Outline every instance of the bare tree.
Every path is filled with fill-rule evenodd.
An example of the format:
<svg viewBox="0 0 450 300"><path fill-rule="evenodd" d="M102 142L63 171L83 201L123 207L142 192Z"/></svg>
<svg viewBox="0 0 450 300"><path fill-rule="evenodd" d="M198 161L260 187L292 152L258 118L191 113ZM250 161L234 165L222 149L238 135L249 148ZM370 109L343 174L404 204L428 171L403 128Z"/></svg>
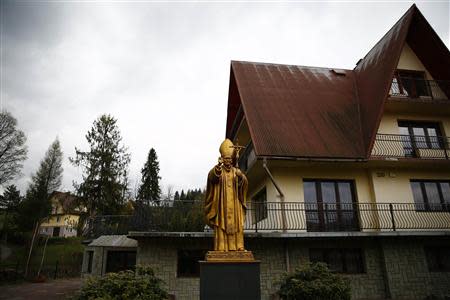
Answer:
<svg viewBox="0 0 450 300"><path fill-rule="evenodd" d="M20 130L17 129L17 121L8 111L1 111L0 114L0 185L1 185L9 181L19 174L22 167L22 162L27 158L27 148L25 144L26 140L25 134Z"/></svg>

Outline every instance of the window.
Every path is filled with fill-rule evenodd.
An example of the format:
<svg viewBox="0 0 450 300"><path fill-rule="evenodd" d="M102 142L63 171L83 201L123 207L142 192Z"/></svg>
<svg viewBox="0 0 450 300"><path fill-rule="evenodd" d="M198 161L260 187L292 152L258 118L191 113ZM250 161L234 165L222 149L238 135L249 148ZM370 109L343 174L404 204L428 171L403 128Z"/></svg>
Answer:
<svg viewBox="0 0 450 300"><path fill-rule="evenodd" d="M60 216L57 216L56 221L56 222L60 222Z"/></svg>
<svg viewBox="0 0 450 300"><path fill-rule="evenodd" d="M60 227L54 227L53 229L53 233L52 235L53 237L57 237L60 236Z"/></svg>
<svg viewBox="0 0 450 300"><path fill-rule="evenodd" d="M88 262L87 269L87 273L92 273L92 267L94 251L87 251Z"/></svg>
<svg viewBox="0 0 450 300"><path fill-rule="evenodd" d="M327 264L329 269L334 272L341 273L364 273L365 271L362 250L358 248L319 248L315 249L309 249L310 262L323 262Z"/></svg>
<svg viewBox="0 0 450 300"><path fill-rule="evenodd" d="M113 272L117 272L127 270L132 270L135 268L136 262L136 251L107 251L106 273Z"/></svg>
<svg viewBox="0 0 450 300"><path fill-rule="evenodd" d="M400 94L411 97L412 98L416 98L424 96L429 96L431 95L429 86L428 81L425 80L425 74L423 71L403 70L397 70L394 76L395 82L397 82Z"/></svg>
<svg viewBox="0 0 450 300"><path fill-rule="evenodd" d="M404 121L400 121L398 122L401 139L404 150L407 157L413 157L417 156L416 149L443 149L444 147L441 133L439 124L434 122L426 122Z"/></svg>
<svg viewBox="0 0 450 300"><path fill-rule="evenodd" d="M199 261L205 259L205 255L208 250L178 250L177 273L177 277L199 277L200 273Z"/></svg>
<svg viewBox="0 0 450 300"><path fill-rule="evenodd" d="M450 208L450 181L443 181L421 180L411 180L410 183L412 191L416 209L418 211L448 211Z"/></svg>
<svg viewBox="0 0 450 300"><path fill-rule="evenodd" d="M352 181L338 180L304 180L304 190L305 208L308 231L328 231L359 230L358 221L356 213L356 205L354 189Z"/></svg>
<svg viewBox="0 0 450 300"><path fill-rule="evenodd" d="M450 247L425 247L425 253L429 271L432 272L450 272Z"/></svg>
<svg viewBox="0 0 450 300"><path fill-rule="evenodd" d="M267 194L265 186L261 191L260 191L252 198L253 212L253 218L255 223L256 223L267 218L268 214L267 203Z"/></svg>

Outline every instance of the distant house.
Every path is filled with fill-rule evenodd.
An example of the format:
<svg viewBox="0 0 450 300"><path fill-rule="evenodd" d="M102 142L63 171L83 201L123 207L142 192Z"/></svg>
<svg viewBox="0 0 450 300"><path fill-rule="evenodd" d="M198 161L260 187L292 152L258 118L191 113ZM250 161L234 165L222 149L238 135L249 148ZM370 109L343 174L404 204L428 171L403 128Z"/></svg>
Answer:
<svg viewBox="0 0 450 300"><path fill-rule="evenodd" d="M55 191L51 194L50 199L52 206L51 215L41 224L39 232L44 235L49 235L55 237L68 237L77 236L77 229L80 219L80 215L86 210L80 203L78 198L68 192L64 193L64 192Z"/></svg>

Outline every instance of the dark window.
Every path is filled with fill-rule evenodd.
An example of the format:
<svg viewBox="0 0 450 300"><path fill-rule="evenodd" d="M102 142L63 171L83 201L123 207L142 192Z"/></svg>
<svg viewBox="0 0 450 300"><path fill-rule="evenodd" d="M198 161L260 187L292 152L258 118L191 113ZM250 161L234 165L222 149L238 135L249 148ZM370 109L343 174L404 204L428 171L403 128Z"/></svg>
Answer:
<svg viewBox="0 0 450 300"><path fill-rule="evenodd" d="M199 277L200 273L199 266L199 261L204 260L207 250L178 250L177 273L177 277Z"/></svg>
<svg viewBox="0 0 450 300"><path fill-rule="evenodd" d="M429 271L434 272L450 272L450 247L425 247L425 253Z"/></svg>
<svg viewBox="0 0 450 300"><path fill-rule="evenodd" d="M425 80L425 73L422 71L402 70L398 70L395 75L396 82L398 83L400 93L409 97L413 98L417 98L423 96L429 96L431 95L429 86L428 81Z"/></svg>
<svg viewBox="0 0 450 300"><path fill-rule="evenodd" d="M260 221L266 219L268 215L267 202L267 196L266 189L265 187L260 191L252 198L253 212L254 221L255 223Z"/></svg>
<svg viewBox="0 0 450 300"><path fill-rule="evenodd" d="M444 149L444 141L441 134L439 123L427 122L401 121L398 122L402 143L406 156L411 157L417 156L416 149Z"/></svg>
<svg viewBox="0 0 450 300"><path fill-rule="evenodd" d="M132 270L135 268L136 262L136 251L108 251L107 254L106 273L113 272L117 272L127 270Z"/></svg>
<svg viewBox="0 0 450 300"><path fill-rule="evenodd" d="M416 209L418 211L448 211L450 208L450 181L443 181L421 180L411 180L410 182L414 200Z"/></svg>
<svg viewBox="0 0 450 300"><path fill-rule="evenodd" d="M341 273L364 273L365 271L362 250L357 248L356 249L350 248L349 249L345 248L317 248L315 249L310 249L309 252L311 262L323 262L327 264L329 269L334 272Z"/></svg>
<svg viewBox="0 0 450 300"><path fill-rule="evenodd" d="M92 267L94 251L87 251L88 260L87 273L92 273Z"/></svg>
<svg viewBox="0 0 450 300"><path fill-rule="evenodd" d="M53 230L53 237L58 237L60 234L60 227L54 227Z"/></svg>
<svg viewBox="0 0 450 300"><path fill-rule="evenodd" d="M352 181L334 180L304 180L304 190L305 208L307 223L307 227L308 231L340 231L349 230L353 231L359 229L356 211L355 195Z"/></svg>

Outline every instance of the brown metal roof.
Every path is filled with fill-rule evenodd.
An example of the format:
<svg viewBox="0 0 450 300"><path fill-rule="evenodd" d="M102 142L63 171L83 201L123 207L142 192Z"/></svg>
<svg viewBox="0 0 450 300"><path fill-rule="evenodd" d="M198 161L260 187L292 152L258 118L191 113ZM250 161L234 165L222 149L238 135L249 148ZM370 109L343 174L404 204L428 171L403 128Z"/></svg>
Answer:
<svg viewBox="0 0 450 300"><path fill-rule="evenodd" d="M256 154L262 156L359 159L368 157L374 140L384 108L384 104L403 46L407 41L425 65L435 79L450 79L450 55L448 50L414 4L359 63L354 70L336 70L325 68L233 61L231 67L226 136L233 139L236 126L245 115L247 121ZM436 58L427 58L430 54L443 60L444 64L436 64ZM425 34L427 45L418 42ZM243 109L243 114L239 114L239 107Z"/></svg>

